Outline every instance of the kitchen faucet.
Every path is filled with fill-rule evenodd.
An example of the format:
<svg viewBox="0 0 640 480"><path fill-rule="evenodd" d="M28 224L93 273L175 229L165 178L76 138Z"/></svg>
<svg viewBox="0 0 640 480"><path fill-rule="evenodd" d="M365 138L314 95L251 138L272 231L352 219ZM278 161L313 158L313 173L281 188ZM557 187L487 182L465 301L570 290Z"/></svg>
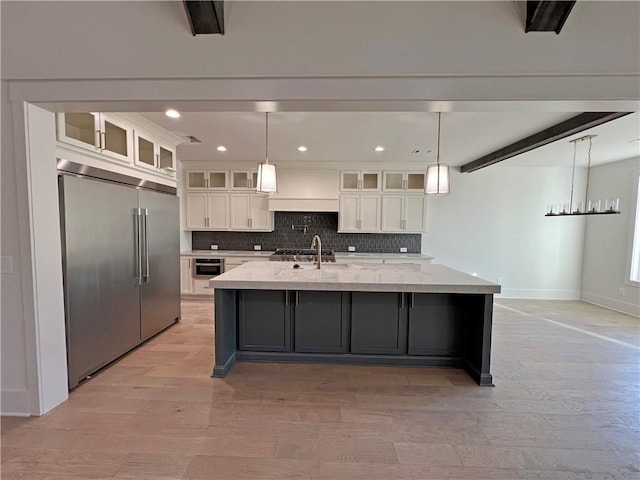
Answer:
<svg viewBox="0 0 640 480"><path fill-rule="evenodd" d="M321 269L321 240L319 236L318 235L314 235L310 248L312 249L316 247L316 240L317 242L317 269Z"/></svg>

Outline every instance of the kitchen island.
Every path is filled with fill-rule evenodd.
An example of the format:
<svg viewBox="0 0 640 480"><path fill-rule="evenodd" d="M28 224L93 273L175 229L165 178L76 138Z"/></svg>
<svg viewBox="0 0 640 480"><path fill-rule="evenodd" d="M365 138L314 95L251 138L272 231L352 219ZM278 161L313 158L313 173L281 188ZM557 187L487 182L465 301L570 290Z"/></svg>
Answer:
<svg viewBox="0 0 640 480"><path fill-rule="evenodd" d="M377 265L353 263L323 263L321 270L311 263L297 265L290 262L249 262L209 281L215 296L215 354L214 377L224 377L236 361L318 362L423 366L452 366L465 369L479 385L491 385L490 360L493 303L493 294L501 292L498 285L439 264L409 265Z"/></svg>

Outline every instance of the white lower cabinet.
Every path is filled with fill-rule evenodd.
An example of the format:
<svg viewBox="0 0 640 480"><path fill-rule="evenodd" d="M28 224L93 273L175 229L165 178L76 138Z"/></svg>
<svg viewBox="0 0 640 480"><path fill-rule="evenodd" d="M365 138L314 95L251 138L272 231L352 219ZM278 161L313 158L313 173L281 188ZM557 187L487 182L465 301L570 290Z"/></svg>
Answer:
<svg viewBox="0 0 640 480"><path fill-rule="evenodd" d="M204 278L193 278L193 283L192 281L193 287L192 294L197 295L213 295L214 290L209 284L210 279Z"/></svg>
<svg viewBox="0 0 640 480"><path fill-rule="evenodd" d="M188 295L193 293L193 286L192 282L193 278L192 271L192 257L181 257L180 283L181 287L181 294Z"/></svg>
<svg viewBox="0 0 640 480"><path fill-rule="evenodd" d="M256 194L230 194L230 229L236 231L273 231L273 212L268 211L268 196Z"/></svg>
<svg viewBox="0 0 640 480"><path fill-rule="evenodd" d="M356 194L350 195L340 195L339 225L339 232L350 232L371 233L380 232L381 223L380 210L381 195Z"/></svg>
<svg viewBox="0 0 640 480"><path fill-rule="evenodd" d="M185 197L186 219L186 228L189 230L229 230L229 194L187 193Z"/></svg>
<svg viewBox="0 0 640 480"><path fill-rule="evenodd" d="M426 231L426 197L422 196L388 195L382 195L382 210L381 229L383 232L406 233L421 233Z"/></svg>

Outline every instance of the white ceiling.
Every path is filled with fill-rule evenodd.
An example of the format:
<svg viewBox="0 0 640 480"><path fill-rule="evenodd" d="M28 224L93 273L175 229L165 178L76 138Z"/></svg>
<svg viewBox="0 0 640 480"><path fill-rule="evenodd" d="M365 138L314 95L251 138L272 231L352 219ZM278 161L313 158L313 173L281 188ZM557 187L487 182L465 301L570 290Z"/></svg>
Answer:
<svg viewBox="0 0 640 480"><path fill-rule="evenodd" d="M380 162L389 165L399 162L415 162L423 164L435 161L437 134L437 113L422 112L276 112L269 114L269 160L274 163L298 162ZM183 112L179 119L168 118L162 113L155 112L142 114L158 125L181 136L190 135L202 140L201 144L183 144L178 147L178 157L184 161L261 161L265 154L265 114L254 112ZM453 166L459 166L578 114L579 112L529 112L451 112L442 114L440 160ZM518 156L498 164L505 166L570 166L573 147L569 140L589 134L599 135L593 140L592 166L640 156L640 142L631 141L640 138L640 112L626 116ZM586 143L578 145L577 165L586 166L586 147ZM378 145L386 147L382 153L374 152L373 148ZM304 144L309 150L302 154L296 148ZM219 145L225 145L227 152L219 152L215 149Z"/></svg>

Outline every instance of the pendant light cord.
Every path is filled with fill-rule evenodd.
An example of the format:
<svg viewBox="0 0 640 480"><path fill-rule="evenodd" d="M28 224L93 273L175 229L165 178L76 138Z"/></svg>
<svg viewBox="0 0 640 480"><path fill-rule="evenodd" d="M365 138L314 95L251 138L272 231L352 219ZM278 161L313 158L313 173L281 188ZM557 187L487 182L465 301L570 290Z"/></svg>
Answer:
<svg viewBox="0 0 640 480"><path fill-rule="evenodd" d="M440 132L441 116L441 112L438 112L438 122L437 141L437 164L439 165L440 144Z"/></svg>
<svg viewBox="0 0 640 480"><path fill-rule="evenodd" d="M265 164L268 164L268 143L269 139L268 130L268 112L265 112L266 119L265 122Z"/></svg>

